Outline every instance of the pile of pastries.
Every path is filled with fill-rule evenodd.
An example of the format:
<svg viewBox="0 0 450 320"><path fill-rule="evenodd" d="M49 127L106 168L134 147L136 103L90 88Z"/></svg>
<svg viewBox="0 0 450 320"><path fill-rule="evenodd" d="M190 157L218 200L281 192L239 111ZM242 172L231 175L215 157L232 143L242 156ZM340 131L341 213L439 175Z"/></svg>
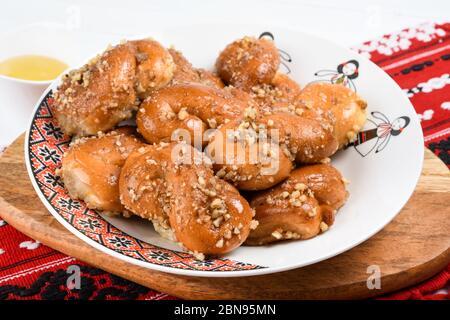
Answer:
<svg viewBox="0 0 450 320"><path fill-rule="evenodd" d="M303 88L279 69L280 55L273 41L265 38L244 37L226 46L217 58L214 71L196 68L177 50L164 47L153 39L126 41L108 49L82 67L66 74L54 95L53 111L62 130L74 138L65 154L59 172L71 197L83 200L89 208L126 217L134 215L151 221L155 229L161 236L174 241L201 260L206 255L222 255L242 245L261 245L284 240L307 239L326 231L333 223L336 212L347 200L346 181L337 169L330 165L330 157L354 139L366 120L366 102L344 85L321 82L312 83Z"/></svg>

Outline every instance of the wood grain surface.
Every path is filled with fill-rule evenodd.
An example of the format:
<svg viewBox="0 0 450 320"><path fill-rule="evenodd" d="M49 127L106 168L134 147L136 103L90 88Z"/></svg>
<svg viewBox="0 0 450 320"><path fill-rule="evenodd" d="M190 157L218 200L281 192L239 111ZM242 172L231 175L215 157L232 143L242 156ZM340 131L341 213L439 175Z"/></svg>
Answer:
<svg viewBox="0 0 450 320"><path fill-rule="evenodd" d="M112 257L91 247L69 232L52 217L41 203L29 180L24 163L22 134L0 157L0 216L14 227L31 237L57 250L97 267L148 287L185 299L329 299L366 298L397 290L417 283L426 279L443 269L450 260L450 205L450 174L446 166L428 150L426 150L423 172L414 194L400 213L393 221L375 236L358 246L338 256L316 264L294 270L268 275L237 278L203 278L172 275L135 266ZM381 289L367 289L367 268L371 265L378 265L381 271Z"/></svg>

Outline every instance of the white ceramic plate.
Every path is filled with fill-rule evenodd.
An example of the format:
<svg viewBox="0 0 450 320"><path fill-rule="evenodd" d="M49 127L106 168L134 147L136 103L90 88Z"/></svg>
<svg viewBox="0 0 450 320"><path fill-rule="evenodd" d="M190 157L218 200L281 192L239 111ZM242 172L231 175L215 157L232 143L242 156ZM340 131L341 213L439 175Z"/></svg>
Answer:
<svg viewBox="0 0 450 320"><path fill-rule="evenodd" d="M309 240L286 242L260 247L241 247L220 259L199 261L156 234L149 223L137 218L128 219L103 217L96 212L86 208L83 202L70 199L55 171L60 165L62 155L70 139L61 132L51 112L52 94L60 80L55 81L47 90L35 107L26 139L25 150L27 168L32 182L40 198L52 215L70 231L94 247L115 257L147 268L184 275L214 277L251 276L288 270L318 262L350 249L369 238L391 221L408 200L414 189L421 171L423 156L423 136L415 111L404 93L390 77L370 61L347 49L328 41L296 31L258 26L232 25L197 25L174 29L160 30L152 36L166 45L176 45L196 67L212 68L219 51L227 44L245 35L259 36L264 32L270 32L283 56L283 69L302 85L315 81L336 81L339 77L368 101L369 120L365 128L366 137L373 137L358 146L341 151L333 157L332 162L350 182L349 188L350 196L345 206L339 211L334 225L325 233Z"/></svg>

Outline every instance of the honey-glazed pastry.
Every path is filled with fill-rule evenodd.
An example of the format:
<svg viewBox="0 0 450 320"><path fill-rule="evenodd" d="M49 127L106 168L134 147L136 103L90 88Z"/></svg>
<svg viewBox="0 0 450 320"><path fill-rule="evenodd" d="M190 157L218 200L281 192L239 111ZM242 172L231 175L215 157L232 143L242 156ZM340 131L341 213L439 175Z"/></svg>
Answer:
<svg viewBox="0 0 450 320"><path fill-rule="evenodd" d="M252 222L253 213L248 203L233 186L214 175L209 159L201 152L191 146L184 143L163 143L155 145L148 146L132 154L124 165L120 177L120 189L121 201L129 211L146 219L154 221L158 227L156 230L178 242L184 247L197 255L208 254L223 254L234 249L243 243L247 237L251 226L255 226L256 222Z"/></svg>
<svg viewBox="0 0 450 320"><path fill-rule="evenodd" d="M251 123L255 124L249 117L244 120L234 120L222 125L211 137L210 141L205 149L205 153L213 160L214 166L217 176L231 183L241 190L261 190L266 189L280 182L287 178L293 168L293 164L291 160L284 150L279 146L278 141L272 141L271 137L265 132L265 128L253 127Z"/></svg>
<svg viewBox="0 0 450 320"><path fill-rule="evenodd" d="M249 203L256 213L255 218L259 223L258 227L251 232L246 242L249 245L261 245L283 240L300 239L309 239L326 230L333 224L336 212L345 202L348 196L345 186L345 182L339 171L330 165L324 164L316 164L302 167L294 170L286 181L270 189L259 192L251 197Z"/></svg>
<svg viewBox="0 0 450 320"><path fill-rule="evenodd" d="M168 222L168 212L170 209L169 195L171 195L171 187L167 185L166 178L166 171L167 167L171 162L170 154L168 154L169 149L163 146L147 145L138 149L129 156L122 169L119 182L120 200L124 205L128 212L136 215L153 222L156 231L169 240L174 240L173 233Z"/></svg>
<svg viewBox="0 0 450 320"><path fill-rule="evenodd" d="M119 199L119 189L118 185L119 175L122 167L129 154L144 145L134 134L134 129L130 127L122 127L108 133L93 137L76 139L65 153L62 162L62 166L59 173L69 194L71 197L85 201L88 208L95 209L112 213L120 213L124 210Z"/></svg>
<svg viewBox="0 0 450 320"><path fill-rule="evenodd" d="M270 83L274 77L279 67L280 61L279 53L272 40L264 38L258 39L251 37L245 37L235 41L227 46L219 55L216 61L216 69L218 74L225 84L230 85L248 92L255 86L261 84Z"/></svg>
<svg viewBox="0 0 450 320"><path fill-rule="evenodd" d="M209 128L215 128L232 119L240 117L246 107L248 102L242 99L241 95L237 96L236 90L231 88L224 90L215 88L197 83L190 83L186 84L177 84L160 89L142 103L137 114L137 122L138 130L149 143L158 143L162 141L166 142L171 141L174 134L182 128L189 134L190 143L194 144L195 134L202 142L204 132Z"/></svg>
<svg viewBox="0 0 450 320"><path fill-rule="evenodd" d="M346 86L339 84L333 84L321 82L317 82L307 85L298 96L299 101L308 108L318 110L324 112L332 112L334 119L333 123L335 136L338 140L340 148L355 140L358 132L362 129L366 120L366 115L367 103L355 92Z"/></svg>
<svg viewBox="0 0 450 320"><path fill-rule="evenodd" d="M135 47L135 56L137 64L134 88L135 86L137 94L140 99L143 99L151 94L152 92L165 86L172 80L176 67L174 63L173 58L169 51L165 49L162 45L155 41L150 39L146 39L142 40L138 40L130 41L130 44Z"/></svg>
<svg viewBox="0 0 450 320"><path fill-rule="evenodd" d="M130 118L137 107L139 99L144 97L154 90L166 85L172 79L174 67L172 58L168 51L155 41L151 40L137 40L123 43L109 49L79 69L74 70L63 76L61 84L55 92L53 110L56 118L65 134L81 136L95 135L98 131L108 131L123 120Z"/></svg>

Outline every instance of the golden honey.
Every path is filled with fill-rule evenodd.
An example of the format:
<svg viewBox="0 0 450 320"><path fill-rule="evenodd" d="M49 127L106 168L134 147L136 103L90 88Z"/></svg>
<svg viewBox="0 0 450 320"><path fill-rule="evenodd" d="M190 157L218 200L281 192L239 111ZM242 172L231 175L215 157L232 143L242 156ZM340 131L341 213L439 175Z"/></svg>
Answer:
<svg viewBox="0 0 450 320"><path fill-rule="evenodd" d="M68 65L61 61L50 57L38 55L23 55L9 58L0 62L0 74L7 76L24 80L43 81L54 79L66 69L68 68Z"/></svg>

